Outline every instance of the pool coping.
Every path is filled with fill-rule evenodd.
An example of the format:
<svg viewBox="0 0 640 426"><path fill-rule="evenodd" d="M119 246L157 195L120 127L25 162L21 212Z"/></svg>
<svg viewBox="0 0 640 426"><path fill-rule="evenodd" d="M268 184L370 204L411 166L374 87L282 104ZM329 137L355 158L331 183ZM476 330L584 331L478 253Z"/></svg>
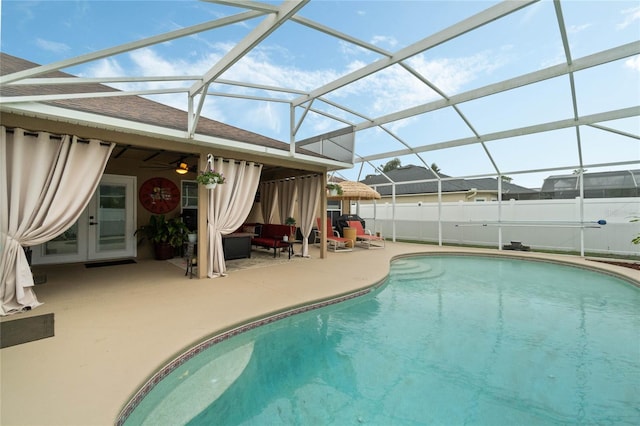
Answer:
<svg viewBox="0 0 640 426"><path fill-rule="evenodd" d="M144 383L128 400L116 418L115 425L122 426L141 402L159 382L189 360L206 350L228 339L256 328L299 314L311 311L369 294L382 286L389 276L388 272L385 276L373 283L354 290L298 304L260 316L250 318L215 332L206 338L182 351L165 363L148 378ZM586 258L578 258L578 262L573 258L560 259L537 255L533 253L522 254L516 253L494 253L479 251L468 252L458 251L449 251L403 253L392 256L389 261L389 266L398 259L425 256L433 257L442 256L486 257L499 259L509 258L519 260L552 263L589 270L618 278L637 288L640 288L640 280L636 280L627 275L607 269L604 265L591 265L580 262Z"/></svg>

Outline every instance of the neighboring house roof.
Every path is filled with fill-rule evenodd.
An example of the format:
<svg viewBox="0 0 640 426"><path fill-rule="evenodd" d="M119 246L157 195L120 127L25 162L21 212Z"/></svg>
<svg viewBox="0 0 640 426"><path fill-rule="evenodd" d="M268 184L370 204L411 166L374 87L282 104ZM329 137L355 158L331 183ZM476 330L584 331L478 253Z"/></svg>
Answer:
<svg viewBox="0 0 640 426"><path fill-rule="evenodd" d="M412 182L422 180L432 180L436 178L433 172L425 167L410 165L406 165L385 173L392 181L396 182L396 195L406 195L438 193L438 181L422 182ZM496 178L479 178L477 179L454 179L442 181L442 192L466 192L475 189L482 191L497 191L498 187L498 182ZM503 193L511 193L538 192L531 189L502 181L502 187ZM390 183L383 175L370 175L360 182L373 186L377 184L385 184ZM376 189L382 196L390 196L392 191L391 186L377 186ZM442 178L450 178L448 175L440 174ZM402 182L411 182L413 183L402 184Z"/></svg>
<svg viewBox="0 0 640 426"><path fill-rule="evenodd" d="M118 96L116 97L86 98L42 101L38 103L89 113L178 130L187 129L188 112L138 96ZM282 150L289 151L290 145L286 143L213 120L202 117L198 120L197 133L204 135L242 142ZM99 83L88 83L73 85L4 85L0 90L1 96L19 96L79 93L108 92L119 91L116 89ZM38 64L4 53L0 52L0 75L5 75L39 66ZM45 73L38 77L77 77L60 71ZM320 158L326 157L301 148L296 148L296 152Z"/></svg>
<svg viewBox="0 0 640 426"><path fill-rule="evenodd" d="M464 180L472 187L470 188L475 188L481 191L497 191L497 178L479 178L477 179L470 179ZM502 183L502 193L534 193L538 192L538 191L508 182L504 181Z"/></svg>
<svg viewBox="0 0 640 426"><path fill-rule="evenodd" d="M591 190L623 189L640 187L640 170L626 170L610 171L591 173L584 173L584 190ZM577 191L580 187L578 174L572 174L570 175L554 175L547 177L544 181L541 192Z"/></svg>

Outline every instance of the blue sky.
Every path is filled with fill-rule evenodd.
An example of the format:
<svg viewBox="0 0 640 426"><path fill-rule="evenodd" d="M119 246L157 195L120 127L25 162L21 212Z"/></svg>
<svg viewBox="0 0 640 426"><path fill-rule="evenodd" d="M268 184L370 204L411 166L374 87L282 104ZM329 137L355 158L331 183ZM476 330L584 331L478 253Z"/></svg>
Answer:
<svg viewBox="0 0 640 426"><path fill-rule="evenodd" d="M196 1L1 1L2 26L1 51L39 63L46 64L241 12L238 8ZM565 62L565 58L552 1L543 1L411 58L407 62L447 95L451 96ZM305 90L313 89L379 59L379 55L289 21L222 76L228 79ZM393 53L497 3L482 1L331 1L312 0L299 14ZM63 70L79 76L152 75L188 75L204 73L259 22L260 18ZM569 78L565 76L462 104L458 107L477 132L484 134L573 117ZM636 1L565 1L561 2L573 60L640 39L640 4ZM438 99L439 95L398 66L394 66L330 94L326 98L373 118ZM636 56L575 73L579 115L640 105L640 59ZM485 143L501 173L578 164L575 130L569 129ZM284 141L289 141L289 110L288 105L209 96L202 115ZM449 108L388 124L387 128L412 147L472 136L472 132L457 113ZM584 164L640 160L639 140L597 129L584 127L581 131ZM456 176L492 173L494 168L482 145L426 152L421 155L426 164L437 163L443 173ZM376 127L356 134L356 151L361 156L405 148L401 142ZM306 118L297 135L300 140L344 125L314 114ZM606 123L607 127L639 136L639 117ZM543 176L557 173L514 174L514 183L532 187L541 186ZM211 91L277 96L273 93L212 84ZM159 101L186 109L186 95L177 94L154 97ZM364 120L325 104L317 107L356 123ZM177 83L124 84L119 88L147 88L173 86ZM354 170L341 172L345 178L358 178L359 165ZM422 164L417 158L401 156L402 164ZM361 174L374 172L367 164ZM390 158L374 162L384 164Z"/></svg>

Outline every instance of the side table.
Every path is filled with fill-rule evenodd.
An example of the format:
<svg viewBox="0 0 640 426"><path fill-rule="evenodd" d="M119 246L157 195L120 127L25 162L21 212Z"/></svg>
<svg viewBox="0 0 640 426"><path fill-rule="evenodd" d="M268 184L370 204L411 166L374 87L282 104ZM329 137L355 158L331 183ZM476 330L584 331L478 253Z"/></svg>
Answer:
<svg viewBox="0 0 640 426"><path fill-rule="evenodd" d="M304 240L299 240L295 239L297 240L290 240L291 253L289 254L296 256L302 257L302 246L301 246L300 250L300 254L296 254L294 249L293 248L293 244L300 244L302 245L303 241Z"/></svg>
<svg viewBox="0 0 640 426"><path fill-rule="evenodd" d="M186 267L185 276L190 275L190 279L193 278L193 267L197 265L197 243L187 242L184 245L184 257L186 260Z"/></svg>
<svg viewBox="0 0 640 426"><path fill-rule="evenodd" d="M351 246L349 247L354 248L357 237L356 239L356 228L344 227L343 230L343 238L345 238L351 240Z"/></svg>

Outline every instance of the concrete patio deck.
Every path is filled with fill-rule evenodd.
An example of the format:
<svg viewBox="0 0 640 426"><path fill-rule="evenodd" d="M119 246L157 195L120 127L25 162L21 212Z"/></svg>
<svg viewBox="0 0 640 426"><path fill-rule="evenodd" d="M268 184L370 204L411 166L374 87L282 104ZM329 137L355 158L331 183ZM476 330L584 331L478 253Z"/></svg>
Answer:
<svg viewBox="0 0 640 426"><path fill-rule="evenodd" d="M371 250L358 249L345 253L328 253L328 259L319 259L319 249L311 247L311 258L301 258L267 267L237 271L224 278L198 280L185 277L183 271L169 262L148 260L132 264L87 269L81 264L33 268L47 273L47 284L36 286L37 297L45 304L33 311L2 318L3 321L51 313L55 314L55 336L0 350L1 378L0 425L111 425L129 399L155 371L193 345L231 326L294 306L350 292L376 284L385 278L394 257L411 253L468 252L548 258L601 268L639 280L638 271L589 261L573 256L547 255L453 248L401 243L387 243L386 248Z"/></svg>

